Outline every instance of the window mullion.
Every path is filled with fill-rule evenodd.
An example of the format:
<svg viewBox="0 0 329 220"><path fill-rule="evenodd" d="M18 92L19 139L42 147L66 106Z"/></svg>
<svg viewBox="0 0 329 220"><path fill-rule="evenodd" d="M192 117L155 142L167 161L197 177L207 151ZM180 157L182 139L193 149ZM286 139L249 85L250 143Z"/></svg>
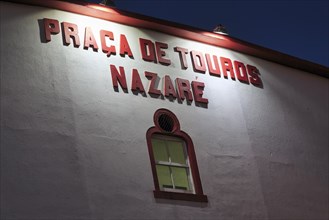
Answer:
<svg viewBox="0 0 329 220"><path fill-rule="evenodd" d="M175 189L175 185L174 181L173 174L171 167L171 162L172 164L171 158L170 151L169 153L168 141L166 141L165 144L168 157L169 161L168 167L169 167L171 181L173 186L173 189Z"/></svg>
<svg viewBox="0 0 329 220"><path fill-rule="evenodd" d="M173 185L173 189L177 188L175 186L174 178L173 177L173 173L170 165L169 167L171 179Z"/></svg>
<svg viewBox="0 0 329 220"><path fill-rule="evenodd" d="M162 161L156 161L156 164L160 165L164 165L174 167L190 168L189 167L189 166L185 164L173 163L166 162Z"/></svg>

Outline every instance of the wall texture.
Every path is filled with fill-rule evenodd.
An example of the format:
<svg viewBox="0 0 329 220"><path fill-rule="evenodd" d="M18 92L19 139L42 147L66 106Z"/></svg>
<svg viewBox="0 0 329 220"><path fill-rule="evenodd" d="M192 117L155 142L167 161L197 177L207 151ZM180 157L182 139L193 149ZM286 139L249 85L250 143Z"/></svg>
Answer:
<svg viewBox="0 0 329 220"><path fill-rule="evenodd" d="M315 75L228 50L148 30L144 30L66 12L46 8L1 2L1 32L1 219L49 219L78 220L123 219L281 219L328 219L328 79ZM201 203L155 199L152 192L154 188L146 140L146 130L153 126L153 113L160 108L166 108L175 113L181 123L181 129L190 135L194 143L204 193L208 196L209 203ZM177 77L205 82L204 96L210 100L207 108L169 100L127 92L113 90L109 64L124 66L129 86L131 69L137 68L145 86L150 82L144 77L144 71L156 72L161 77L167 74L173 79ZM40 36L40 25L43 17L78 24L81 41L86 26L92 27L98 42L99 29L113 30L115 40L121 34L125 34L134 54L134 59L117 55L108 58L100 49L98 52L63 45L61 34L53 35L51 42L43 43ZM189 68L185 71L180 68L179 56L172 49L179 46L226 57L256 66L260 71L263 88L205 74L195 73L188 59ZM154 41L166 42L169 46L166 57L172 59L172 65L166 66L142 61L137 38L145 38Z"/></svg>

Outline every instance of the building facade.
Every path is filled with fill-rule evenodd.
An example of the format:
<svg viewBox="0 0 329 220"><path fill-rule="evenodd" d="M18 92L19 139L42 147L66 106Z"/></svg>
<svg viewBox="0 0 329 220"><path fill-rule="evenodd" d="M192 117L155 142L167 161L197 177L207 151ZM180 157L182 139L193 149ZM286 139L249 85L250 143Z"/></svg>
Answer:
<svg viewBox="0 0 329 220"><path fill-rule="evenodd" d="M96 220L105 219L248 219L328 219L328 68L226 36L93 4L52 1L29 0L1 2L1 201L1 220L31 219Z"/></svg>

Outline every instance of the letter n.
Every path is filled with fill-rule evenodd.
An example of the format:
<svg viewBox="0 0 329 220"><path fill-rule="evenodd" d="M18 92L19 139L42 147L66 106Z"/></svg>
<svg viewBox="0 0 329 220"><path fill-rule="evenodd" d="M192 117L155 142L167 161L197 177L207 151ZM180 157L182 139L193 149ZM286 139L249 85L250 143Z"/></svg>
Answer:
<svg viewBox="0 0 329 220"><path fill-rule="evenodd" d="M123 91L128 92L127 89L127 84L125 74L124 68L120 66L119 67L119 72L117 69L115 66L116 65L110 65L111 74L112 78L113 87L117 90L118 90L118 84L120 84L120 85L123 90Z"/></svg>

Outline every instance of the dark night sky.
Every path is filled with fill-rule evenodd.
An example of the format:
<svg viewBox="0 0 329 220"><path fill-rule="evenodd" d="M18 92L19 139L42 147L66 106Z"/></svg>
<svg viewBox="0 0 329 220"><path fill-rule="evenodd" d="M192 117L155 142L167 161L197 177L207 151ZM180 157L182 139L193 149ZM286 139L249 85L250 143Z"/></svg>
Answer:
<svg viewBox="0 0 329 220"><path fill-rule="evenodd" d="M230 35L245 41L272 49L329 67L329 46L328 42L329 38L329 0L304 0L300 1L292 0L278 0L274 1L266 0L251 1L247 0L202 0L198 1L176 0L115 0L116 8L154 17L200 28L211 31L218 24L223 24L227 29ZM92 2L100 2L96 0Z"/></svg>

